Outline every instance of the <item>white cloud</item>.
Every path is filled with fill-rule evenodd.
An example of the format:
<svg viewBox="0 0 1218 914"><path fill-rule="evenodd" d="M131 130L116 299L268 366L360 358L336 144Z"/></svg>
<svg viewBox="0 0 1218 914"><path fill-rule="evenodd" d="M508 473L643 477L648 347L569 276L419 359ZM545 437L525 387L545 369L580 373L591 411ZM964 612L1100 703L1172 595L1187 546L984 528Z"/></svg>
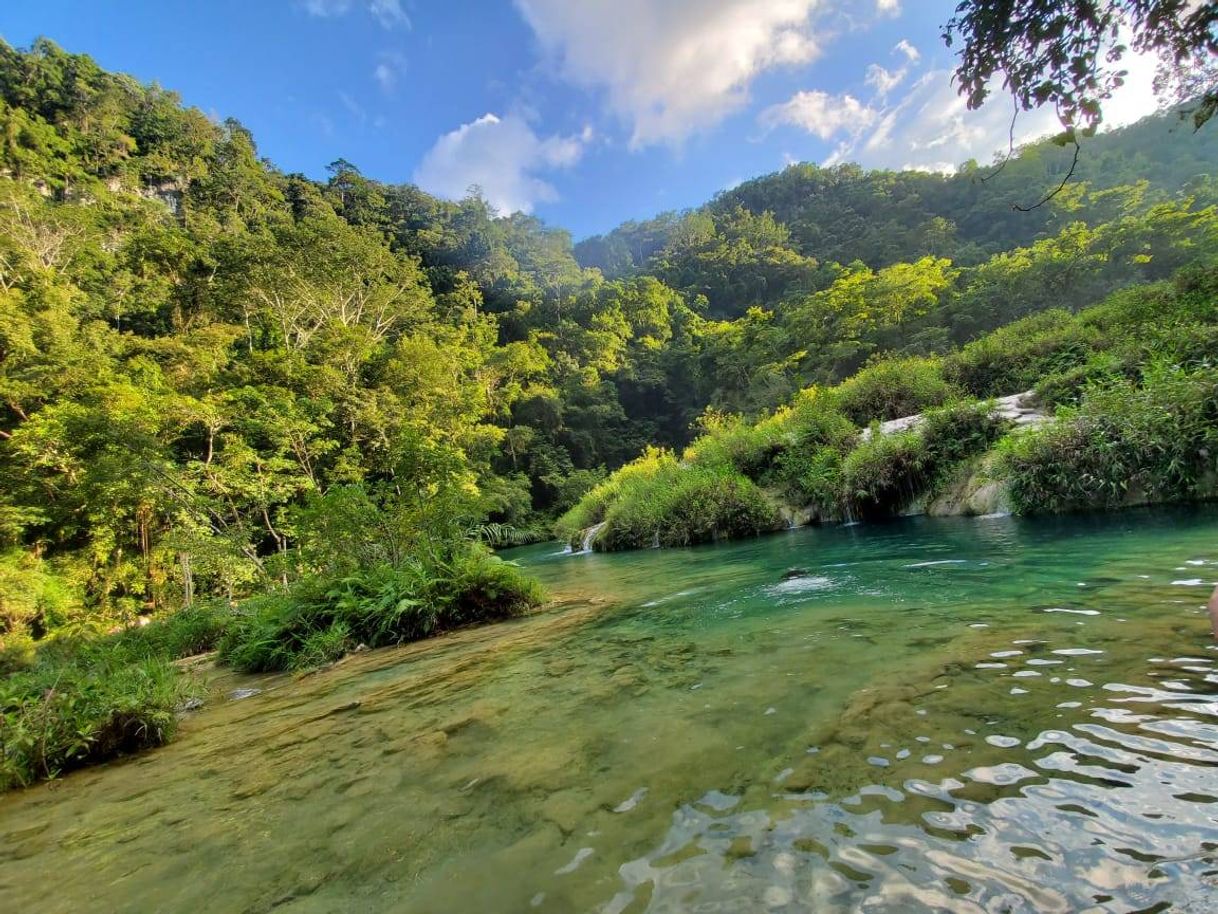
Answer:
<svg viewBox="0 0 1218 914"><path fill-rule="evenodd" d="M764 109L757 119L763 127L772 128L782 125L796 126L827 140L840 133L856 134L875 121L877 114L876 110L865 105L849 94L833 95L817 90L798 92L787 101Z"/></svg>
<svg viewBox="0 0 1218 914"><path fill-rule="evenodd" d="M990 163L996 154L1005 154L1009 146L1013 110L1008 96L999 87L980 110L970 111L952 83L950 70L930 70L918 79L900 101L884 109L876 117L870 130L842 144L827 162L854 161L867 167L910 168L949 172L969 158ZM1123 126L1155 111L1158 106L1153 92L1154 58L1131 54L1123 63L1129 72L1126 83L1104 107L1106 127ZM1051 107L1021 113L1015 121L1014 141L1017 145L1060 132L1061 127Z"/></svg>
<svg viewBox="0 0 1218 914"><path fill-rule="evenodd" d="M373 77L384 93L391 94L396 87L400 76L405 72L406 60L402 54L395 52L383 52L373 70Z"/></svg>
<svg viewBox="0 0 1218 914"><path fill-rule="evenodd" d="M344 15L351 8L351 0L305 0L304 7L309 14L316 17L327 17Z"/></svg>
<svg viewBox="0 0 1218 914"><path fill-rule="evenodd" d="M903 81L907 74L907 70L903 68L895 71L891 71L877 64L873 64L868 67L865 82L875 91L877 98L882 99L888 95L892 90Z"/></svg>
<svg viewBox="0 0 1218 914"><path fill-rule="evenodd" d="M384 29L391 29L400 26L409 27L411 22L401 6L400 0L369 0L366 4L367 11ZM309 15L322 18L339 17L348 13L355 5L354 0L304 0L303 7Z"/></svg>
<svg viewBox="0 0 1218 914"><path fill-rule="evenodd" d="M409 27L410 21L400 4L400 0L370 0L369 11L384 29L389 29L399 26Z"/></svg>
<svg viewBox="0 0 1218 914"><path fill-rule="evenodd" d="M911 63L915 63L920 60L921 55L917 48L906 39L902 39L894 46L893 51L903 53Z"/></svg>
<svg viewBox="0 0 1218 914"><path fill-rule="evenodd" d="M489 113L440 137L424 157L414 173L414 182L429 192L451 199L460 199L474 185L479 186L487 200L502 213L531 212L537 203L555 201L558 197L557 190L539 174L573 166L580 158L591 135L586 129L580 136L540 138L524 119L515 115L499 116Z"/></svg>
<svg viewBox="0 0 1218 914"><path fill-rule="evenodd" d="M877 13L883 16L898 16L901 12L901 7L900 0L876 0L876 5Z"/></svg>
<svg viewBox="0 0 1218 914"><path fill-rule="evenodd" d="M713 126L748 103L750 84L759 74L774 67L807 64L820 53L811 20L822 0L545 0L515 0L523 16L565 77L581 86L606 90L610 108L631 126L631 147L679 142L693 133Z"/></svg>

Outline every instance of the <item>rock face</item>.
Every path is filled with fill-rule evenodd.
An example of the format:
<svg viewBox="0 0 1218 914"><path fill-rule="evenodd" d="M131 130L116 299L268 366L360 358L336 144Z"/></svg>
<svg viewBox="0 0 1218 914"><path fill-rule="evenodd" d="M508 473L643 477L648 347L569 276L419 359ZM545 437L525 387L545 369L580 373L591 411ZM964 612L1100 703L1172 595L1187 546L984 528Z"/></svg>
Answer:
<svg viewBox="0 0 1218 914"><path fill-rule="evenodd" d="M184 189L182 182L172 178L146 184L139 189L140 196L149 199L155 199L163 202L174 215L179 215L181 211L181 205Z"/></svg>
<svg viewBox="0 0 1218 914"><path fill-rule="evenodd" d="M994 401L993 415L1011 421L1018 427L1034 427L1048 420L1049 416L1035 405L1035 395L1033 391L1025 392L998 398ZM908 430L919 426L924 420L923 414L916 414L880 423L878 427L881 435L885 435ZM872 428L867 428L860 434L860 441L870 440Z"/></svg>

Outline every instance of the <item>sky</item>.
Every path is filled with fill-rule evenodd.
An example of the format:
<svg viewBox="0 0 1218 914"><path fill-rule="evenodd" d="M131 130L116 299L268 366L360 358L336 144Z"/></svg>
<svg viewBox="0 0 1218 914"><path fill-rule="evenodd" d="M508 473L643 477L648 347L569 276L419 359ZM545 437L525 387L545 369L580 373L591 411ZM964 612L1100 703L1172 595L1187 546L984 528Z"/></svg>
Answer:
<svg viewBox="0 0 1218 914"><path fill-rule="evenodd" d="M416 183L429 192L457 200L474 184L500 212L528 211L582 239L623 222L698 205L720 191L798 160L828 165L849 160L868 167L950 170L968 158L986 162L1008 145L1011 108L1005 97L969 113L950 82L953 57L939 36L956 0L290 0L123 0L7 0L0 8L0 37L19 48L44 35L72 52L89 53L104 67L163 85L216 119L235 117L252 130L262 154L286 171L324 179L326 165L341 156L378 181ZM1128 123L1155 110L1152 62L1134 58L1126 85L1104 111L1109 127ZM1050 111L1036 111L1017 120L1017 142L1052 133L1058 124Z"/></svg>

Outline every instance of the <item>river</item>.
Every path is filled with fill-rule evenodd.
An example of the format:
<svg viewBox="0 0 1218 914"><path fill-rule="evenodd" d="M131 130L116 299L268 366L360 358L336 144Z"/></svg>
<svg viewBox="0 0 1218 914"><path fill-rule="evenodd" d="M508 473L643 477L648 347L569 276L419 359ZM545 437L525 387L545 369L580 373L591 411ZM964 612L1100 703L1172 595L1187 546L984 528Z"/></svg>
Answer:
<svg viewBox="0 0 1218 914"><path fill-rule="evenodd" d="M957 518L800 530L733 544L618 554L566 554L550 543L509 553L546 583L557 602L540 615L396 649L368 652L306 678L218 676L209 705L186 718L177 740L157 751L0 798L0 911L259 912L403 911L407 912L1206 911L1218 910L1218 665L1203 605L1218 578L1218 509L1199 508L1051 519Z"/></svg>

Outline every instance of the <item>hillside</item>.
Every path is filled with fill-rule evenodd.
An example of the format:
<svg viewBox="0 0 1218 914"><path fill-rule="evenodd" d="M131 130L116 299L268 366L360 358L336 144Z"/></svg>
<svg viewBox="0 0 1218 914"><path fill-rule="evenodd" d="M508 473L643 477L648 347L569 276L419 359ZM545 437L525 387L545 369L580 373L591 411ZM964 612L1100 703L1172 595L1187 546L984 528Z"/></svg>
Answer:
<svg viewBox="0 0 1218 914"><path fill-rule="evenodd" d="M1058 185L1070 167L1072 151L1045 140L1023 147L999 166L969 161L951 175L909 171L866 171L851 163L822 168L810 163L792 164L782 171L743 182L689 213L665 213L651 220L626 223L606 235L589 238L576 245L575 256L583 266L600 268L609 278L651 271L674 280L680 288L682 272L714 238L724 245L745 242L756 252L771 250L770 256L811 260L818 264L860 262L873 269L929 256L950 258L955 264L974 266L1003 251L1027 246L1058 233L1072 222L1098 223L1177 198L1183 190L1207 205L1214 202L1213 163L1218 160L1218 139L1210 132L1192 132L1190 124L1169 113L1083 140L1077 169L1065 192L1040 207L1023 212ZM729 314L751 304L771 304L782 300L786 285L756 286L749 301L712 286L703 287L713 311Z"/></svg>
<svg viewBox="0 0 1218 914"><path fill-rule="evenodd" d="M1089 143L1083 179L1033 214L1014 213L1009 202L1060 173L1060 149L1029 146L989 182L972 165L953 177L798 166L742 185L688 215L661 217L573 247L570 235L527 215L499 216L478 196L454 202L369 178L339 159L323 182L277 170L238 121L215 122L165 89L107 71L44 40L26 51L0 45L0 667L33 670L9 681L3 724L54 758L24 759L0 778L9 783L168 737L179 686L167 658L215 645L239 669L299 668L331 660L359 644L393 643L528 610L542 599L538 588L484 547L549 535L552 518L601 498L625 477L608 475L650 448L680 448L708 429L691 453L703 453L729 429L768 429L787 442L814 388L856 389L900 366L957 365L961 344L1051 308L1050 324L1132 285L1163 280L1218 256L1212 138L1168 132L1172 119L1151 120ZM750 486L778 484L770 452L731 473L750 530L776 523L772 502L757 501ZM948 399L1016 394L1051 371L974 387L929 368L915 373ZM856 425L896 415L849 411L824 427L842 457ZM101 632L159 618L150 634L94 649ZM782 480L801 487L822 485L785 444ZM1152 363L1121 355L1129 383L1141 385ZM676 463L669 452L647 451L667 480ZM59 729L35 739L26 728L50 721ZM646 523L620 541L655 538ZM693 494L719 484L711 470Z"/></svg>
<svg viewBox="0 0 1218 914"><path fill-rule="evenodd" d="M680 454L655 448L610 476L559 520L556 532L574 548L606 550L682 545L752 535L786 526L921 514L1042 513L1218 498L1218 266L1184 270L1170 283L1130 288L1074 315L1054 308L998 329L942 357L894 359L876 362L837 386L805 388L788 406L755 423L725 416L705 421L702 435Z"/></svg>

